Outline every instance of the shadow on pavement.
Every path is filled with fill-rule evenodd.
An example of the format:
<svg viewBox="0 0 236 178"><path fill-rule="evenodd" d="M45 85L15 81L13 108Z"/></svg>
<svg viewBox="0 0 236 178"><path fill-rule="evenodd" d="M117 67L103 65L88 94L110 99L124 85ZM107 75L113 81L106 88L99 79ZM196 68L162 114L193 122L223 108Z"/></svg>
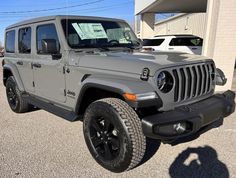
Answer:
<svg viewBox="0 0 236 178"><path fill-rule="evenodd" d="M171 178L229 178L229 172L226 165L218 159L217 153L215 149L209 146L205 146L205 147L192 148L188 148L185 150L180 154L178 156L172 164L169 169L169 173Z"/></svg>

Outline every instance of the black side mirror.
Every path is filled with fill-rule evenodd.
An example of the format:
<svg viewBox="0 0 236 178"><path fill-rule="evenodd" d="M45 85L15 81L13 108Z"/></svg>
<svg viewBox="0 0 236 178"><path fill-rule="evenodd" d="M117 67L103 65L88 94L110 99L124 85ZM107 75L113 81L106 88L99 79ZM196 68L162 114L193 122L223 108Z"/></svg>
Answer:
<svg viewBox="0 0 236 178"><path fill-rule="evenodd" d="M43 39L42 42L42 53L45 54L50 54L52 55L52 59L55 60L57 60L61 58L62 56L59 52L59 51L56 40L54 39Z"/></svg>

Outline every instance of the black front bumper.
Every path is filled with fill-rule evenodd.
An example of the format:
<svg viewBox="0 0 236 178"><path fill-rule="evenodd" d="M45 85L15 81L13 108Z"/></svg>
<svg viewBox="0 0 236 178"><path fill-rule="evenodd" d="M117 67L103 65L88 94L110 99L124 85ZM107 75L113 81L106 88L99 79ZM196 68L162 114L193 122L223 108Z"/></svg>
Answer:
<svg viewBox="0 0 236 178"><path fill-rule="evenodd" d="M209 98L199 102L189 105L182 106L174 110L153 115L142 118L142 126L144 135L148 137L161 140L168 143L173 142L181 138L188 137L195 134L199 134L205 131L209 130L210 126L215 127L216 123L221 122L221 124L217 124L217 126L221 125L222 123L223 118L228 116L235 111L235 103L234 101L235 97L235 93L231 91L228 91L222 94L218 94L214 95ZM182 124L184 129L179 129Z"/></svg>

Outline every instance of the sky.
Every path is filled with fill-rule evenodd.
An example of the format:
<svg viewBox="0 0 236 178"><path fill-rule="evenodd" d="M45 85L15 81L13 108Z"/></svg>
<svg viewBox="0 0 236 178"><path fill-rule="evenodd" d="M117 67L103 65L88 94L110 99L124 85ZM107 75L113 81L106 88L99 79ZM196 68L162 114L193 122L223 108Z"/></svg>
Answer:
<svg viewBox="0 0 236 178"><path fill-rule="evenodd" d="M75 15L94 16L107 17L124 19L132 26L134 26L134 0L39 0L41 1L35 0L5 0L1 2L0 9L0 42L3 43L4 41L4 31L6 27L15 23L32 18L51 15ZM158 14L157 16L159 20L165 19L173 14Z"/></svg>
<svg viewBox="0 0 236 178"><path fill-rule="evenodd" d="M6 27L17 22L28 19L36 17L52 15L75 15L96 16L106 17L119 18L124 19L131 24L135 23L134 22L134 0L39 0L41 1L33 0L35 1L29 0L7 0L1 2L0 15L0 41L3 42L4 40L4 31Z"/></svg>

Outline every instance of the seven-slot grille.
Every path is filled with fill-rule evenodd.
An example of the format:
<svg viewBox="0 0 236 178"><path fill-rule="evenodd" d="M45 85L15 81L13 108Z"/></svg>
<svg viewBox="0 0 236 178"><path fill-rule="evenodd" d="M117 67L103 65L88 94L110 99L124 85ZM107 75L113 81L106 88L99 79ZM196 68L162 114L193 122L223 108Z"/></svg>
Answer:
<svg viewBox="0 0 236 178"><path fill-rule="evenodd" d="M175 79L174 98L174 102L178 102L186 100L208 94L211 90L211 88L214 78L215 67L213 63L205 63L203 64L199 64L191 66L186 66L175 69L172 70Z"/></svg>

